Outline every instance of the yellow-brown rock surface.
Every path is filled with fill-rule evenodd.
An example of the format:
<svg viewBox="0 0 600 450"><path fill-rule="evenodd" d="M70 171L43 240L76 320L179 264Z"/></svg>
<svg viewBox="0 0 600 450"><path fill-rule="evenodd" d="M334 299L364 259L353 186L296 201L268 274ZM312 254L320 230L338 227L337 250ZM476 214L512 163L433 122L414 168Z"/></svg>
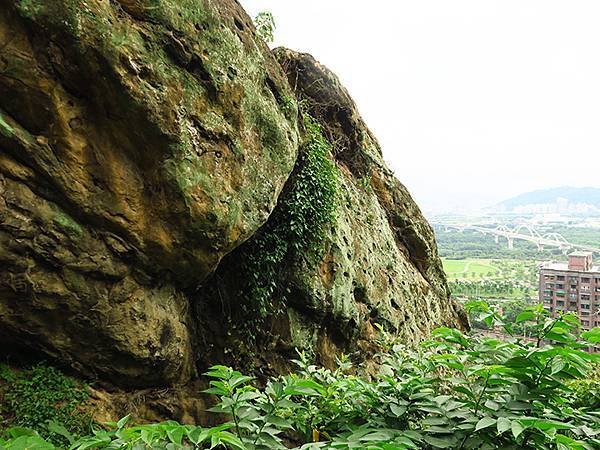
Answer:
<svg viewBox="0 0 600 450"><path fill-rule="evenodd" d="M377 142L360 117L351 98L333 74L309 56L282 49L272 52L256 34L253 24L235 0L0 0L0 344L3 354L23 352L52 359L83 374L134 387L183 384L210 363L246 361L254 368L271 365L271 371L285 371L295 346L316 351L323 362L331 362L339 351L361 350L368 357L378 324L398 333L408 342L418 341L439 324L464 326L461 309L450 300L432 230L405 188L386 167ZM318 130L330 150L310 163L307 122ZM335 209L314 236L311 222L333 197L324 194L335 180ZM301 178L314 183L312 192L298 188ZM304 107L304 120L298 114L298 102ZM303 172L309 162L317 172ZM251 284L254 292L239 292ZM263 300L253 303L257 291Z"/></svg>

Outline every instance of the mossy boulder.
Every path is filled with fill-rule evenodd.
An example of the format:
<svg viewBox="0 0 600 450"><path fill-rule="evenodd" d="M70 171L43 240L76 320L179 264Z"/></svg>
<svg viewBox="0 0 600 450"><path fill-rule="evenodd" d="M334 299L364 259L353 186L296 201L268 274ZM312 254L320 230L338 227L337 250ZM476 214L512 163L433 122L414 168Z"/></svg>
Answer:
<svg viewBox="0 0 600 450"><path fill-rule="evenodd" d="M409 194L384 163L377 141L363 122L350 96L332 73L309 56L281 48L271 53L236 0L0 0L0 346L1 352L45 357L92 377L132 387L181 385L207 366L220 362L251 365L250 369L285 372L297 347L314 351L326 365L342 352L360 350L363 358L373 353L378 325L400 334L406 342L417 342L438 325L467 326L462 310L450 298L432 230Z"/></svg>
<svg viewBox="0 0 600 450"><path fill-rule="evenodd" d="M296 103L281 69L263 41L255 35L253 24L236 1L180 0L3 0L0 4L0 318L0 340L39 350L92 374L96 373L139 385L186 381L194 369L187 292L195 290L217 266L221 258L250 237L267 219L293 167L297 152Z"/></svg>
<svg viewBox="0 0 600 450"><path fill-rule="evenodd" d="M337 218L323 244L325 251L320 261L298 266L289 273L289 283L297 288L295 296L291 297L292 305L313 317L318 310L326 320L319 323L318 329L325 329L345 347L366 346L378 324L400 335L406 343L415 343L428 336L432 329L443 325L463 329L469 326L463 309L451 297L438 253L434 232L408 191L385 164L378 142L363 120L353 100L335 75L310 55L279 47L274 53L286 73L297 98L302 101L307 111L321 126L324 135L332 145L331 157L339 168L343 182Z"/></svg>
<svg viewBox="0 0 600 450"><path fill-rule="evenodd" d="M199 321L220 309L229 321L204 326L218 341L238 350L232 353L228 363L241 363L235 358L245 352L252 355L253 364L270 366L276 371L289 364L295 347L315 352L322 363L333 365L341 352L357 352L365 359L378 349L373 345L379 326L396 333L408 344L417 342L428 336L432 329L443 325L461 328L468 328L468 322L461 307L451 299L432 229L409 193L386 166L378 143L362 119L351 97L335 75L309 55L281 48L274 52L287 75L290 84L310 123L302 128L304 142L300 151L301 155L310 148L311 130L315 125L328 147L326 157L337 173L335 198L327 197L333 209L328 221L321 221L315 231L312 217L287 211L296 198L301 197L309 205L323 200L317 191L307 197L305 167L300 158L271 218L256 235L225 258L212 278L205 284L197 302ZM280 252L279 240L290 226L306 231L299 238L292 235L285 252ZM307 176L313 185L320 185L329 176L330 170L319 169ZM270 315L261 314L265 303L271 305Z"/></svg>

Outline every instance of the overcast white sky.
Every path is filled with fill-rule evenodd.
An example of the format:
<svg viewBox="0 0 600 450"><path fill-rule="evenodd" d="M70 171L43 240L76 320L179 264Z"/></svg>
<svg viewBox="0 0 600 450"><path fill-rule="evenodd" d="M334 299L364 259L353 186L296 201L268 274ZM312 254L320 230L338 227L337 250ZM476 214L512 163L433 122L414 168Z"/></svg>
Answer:
<svg viewBox="0 0 600 450"><path fill-rule="evenodd" d="M425 210L439 210L457 206L485 206L529 190L567 185L600 187L600 0L394 0L240 0L251 16L262 10L272 11L277 23L276 44L311 53L338 75L355 99L363 116L382 144L385 159Z"/></svg>

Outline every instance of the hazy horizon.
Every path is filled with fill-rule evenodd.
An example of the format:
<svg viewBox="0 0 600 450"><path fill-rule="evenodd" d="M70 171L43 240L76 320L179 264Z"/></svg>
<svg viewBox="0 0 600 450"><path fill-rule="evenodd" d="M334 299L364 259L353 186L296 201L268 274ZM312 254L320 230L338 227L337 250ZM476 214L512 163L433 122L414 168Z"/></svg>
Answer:
<svg viewBox="0 0 600 450"><path fill-rule="evenodd" d="M592 1L569 2L533 0L528 2L479 0L461 1L373 1L368 3L351 0L316 1L242 0L242 4L251 16L262 10L272 11L277 25L274 44L310 53L336 73L354 98L363 116L380 141L384 157L425 211L484 207L528 191L562 186L599 187L597 177L588 168L600 166L598 125L600 121L600 61L594 57L595 43L600 41L600 4Z"/></svg>

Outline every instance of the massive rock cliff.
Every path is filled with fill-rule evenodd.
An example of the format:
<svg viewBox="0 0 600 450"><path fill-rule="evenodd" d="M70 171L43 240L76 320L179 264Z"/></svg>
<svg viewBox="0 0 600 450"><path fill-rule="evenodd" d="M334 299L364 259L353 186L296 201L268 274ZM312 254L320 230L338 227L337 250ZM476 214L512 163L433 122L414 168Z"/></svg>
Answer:
<svg viewBox="0 0 600 450"><path fill-rule="evenodd" d="M313 351L324 365L333 365L341 352L356 352L360 360L370 354L378 325L393 332L407 343L415 343L429 335L432 329L444 325L461 328L468 326L463 311L450 297L432 229L406 189L386 166L377 140L364 123L351 97L335 75L309 55L278 47L274 53L286 74L295 96L310 119L309 128L316 127L329 143L327 158L335 168L337 176L333 218L323 226L325 232L297 246L277 247L277 237L283 235L298 239L294 233L286 233L286 224L305 226L302 215L290 212L289 203L299 197L322 205L324 199L317 192L307 195L305 185L306 152L310 152L311 129L303 129L304 140L296 166L271 218L250 240L224 258L214 275L206 283L196 305L202 312L197 316L212 318L221 310L229 321L226 325L207 321L202 327L213 330L210 336L220 336L225 348L238 349L249 341L243 330L258 316L246 304L259 308L267 296L270 310L279 312L253 326L252 338L262 332L264 350L275 348L275 352L255 352L261 366L273 364L278 371L284 366L291 347ZM257 269L264 272L266 267L267 279L256 275ZM307 175L318 178L323 176L318 172ZM279 249L273 253L264 243ZM310 213L305 221L315 221ZM312 247L316 240L318 248L316 253ZM207 312L206 307L213 302L213 308ZM219 356L211 354L206 362ZM328 187L316 184L319 190ZM251 338L251 347L258 344Z"/></svg>
<svg viewBox="0 0 600 450"><path fill-rule="evenodd" d="M385 166L379 146L336 77L309 56L282 49L271 52L256 34L251 21L235 0L0 0L0 343L5 354L24 349L41 357L50 357L87 375L136 386L184 383L199 369L218 361L280 364L272 369L282 370L294 346L315 351L325 364L341 351L369 350L377 323L400 334L407 342L419 340L437 325L463 325L461 311L450 299L431 229L404 187Z"/></svg>

